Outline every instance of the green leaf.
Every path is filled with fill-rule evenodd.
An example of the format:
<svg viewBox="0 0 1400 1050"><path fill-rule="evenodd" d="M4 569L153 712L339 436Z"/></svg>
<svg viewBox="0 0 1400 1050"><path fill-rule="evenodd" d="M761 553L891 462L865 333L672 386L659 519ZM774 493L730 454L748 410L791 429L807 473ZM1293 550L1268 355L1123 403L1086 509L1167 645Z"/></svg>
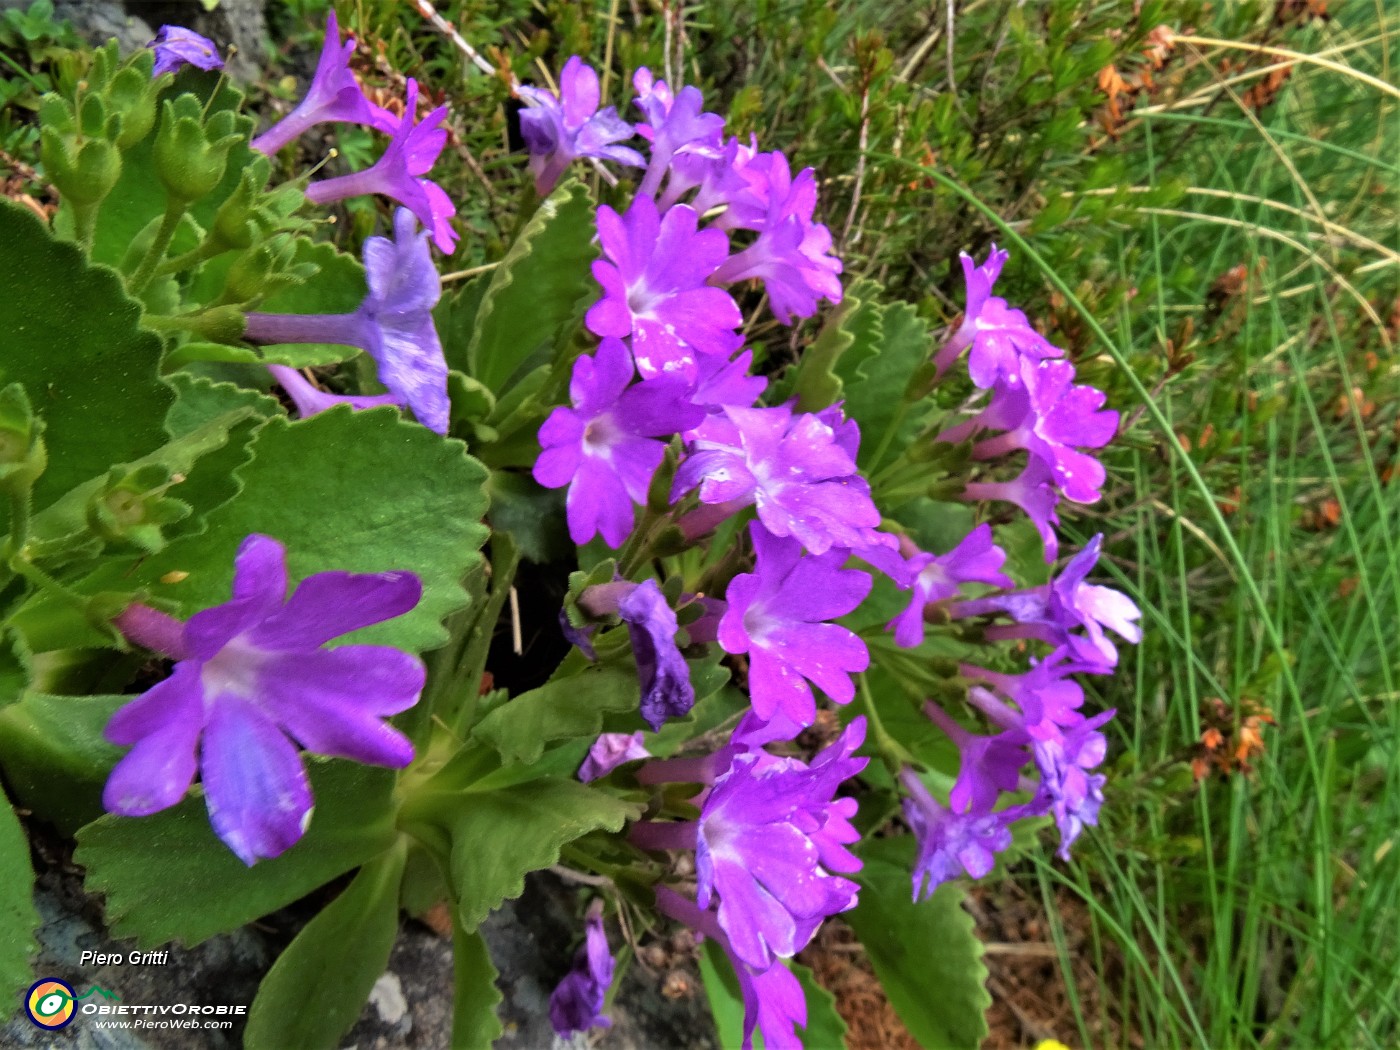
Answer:
<svg viewBox="0 0 1400 1050"><path fill-rule="evenodd" d="M491 473L489 485L491 496L490 522L494 531L504 531L510 534L525 558L538 564L567 560L574 550L566 525L565 489L545 489L523 471L496 470Z"/></svg>
<svg viewBox="0 0 1400 1050"><path fill-rule="evenodd" d="M737 978L730 960L719 944L712 940L705 940L699 960L700 972L722 1047L740 1047L743 1040L744 1005ZM838 1050L845 1047L846 1024L836 1009L834 996L818 984L811 970L799 963L788 963L789 968L802 987L807 1005L807 1026L801 1029L801 1044L809 1050ZM755 1029L753 1039L754 1050L763 1050L765 1043L761 1032Z"/></svg>
<svg viewBox="0 0 1400 1050"><path fill-rule="evenodd" d="M984 1015L992 1000L985 988L987 973L983 960L984 949L974 934L973 919L960 907L966 891L959 885L945 882L930 899L915 903L911 899L911 873L916 845L911 835L892 838L868 839L857 849L865 864L857 877L862 886L857 908L842 915L858 935L893 1007L916 1040L931 1050L976 1050L989 1032Z"/></svg>
<svg viewBox="0 0 1400 1050"><path fill-rule="evenodd" d="M490 272L480 274L463 284L455 291L445 293L433 311L434 322L449 368L464 373L469 371L467 353L475 332L477 318L490 282Z"/></svg>
<svg viewBox="0 0 1400 1050"><path fill-rule="evenodd" d="M406 844L402 841L363 866L345 890L306 925L282 953L263 980L250 1009L243 1042L247 1050L279 1050L288 1046L309 1050L333 1050L358 1017L377 979L385 972L398 929L399 884L404 871Z"/></svg>
<svg viewBox="0 0 1400 1050"><path fill-rule="evenodd" d="M450 870L460 905L460 920L464 929L472 932L504 900L517 897L523 892L525 874L557 863L563 846L595 830L618 831L638 808L574 780L552 777L532 780L488 791L472 791L462 795L450 820L451 849Z"/></svg>
<svg viewBox="0 0 1400 1050"><path fill-rule="evenodd" d="M18 703L0 709L0 765L17 802L57 825L64 834L72 835L80 826L102 815L101 792L110 771L122 752L103 738L101 733L114 711L133 700L134 696L53 696L30 693Z"/></svg>
<svg viewBox="0 0 1400 1050"><path fill-rule="evenodd" d="M231 418L240 421L245 418L267 419L279 414L281 410L276 399L253 389L178 372L167 380L176 392L176 400L167 413L164 425L172 438L180 438L216 421Z"/></svg>
<svg viewBox="0 0 1400 1050"><path fill-rule="evenodd" d="M392 793L396 777L392 771L349 762L309 760L308 771L316 804L308 830L301 841L279 857L247 867L212 833L202 796L196 792L171 809L141 819L108 815L79 830L75 861L87 869L87 889L107 896L107 918L117 937L136 937L147 947L178 939L189 946L254 920L288 904L385 851L396 838Z"/></svg>
<svg viewBox="0 0 1400 1050"><path fill-rule="evenodd" d="M31 981L30 958L36 948L33 933L40 922L32 900L34 875L30 865L28 840L13 810L0 791L0 1022L18 1006L22 990Z"/></svg>
<svg viewBox="0 0 1400 1050"><path fill-rule="evenodd" d="M495 983L498 973L490 957L485 941L479 933L466 931L459 920L454 918L453 954L454 958L454 987L452 1045L453 1050L489 1050L504 1031L496 1011L504 997Z"/></svg>
<svg viewBox="0 0 1400 1050"><path fill-rule="evenodd" d="M111 464L132 461L164 443L161 421L174 396L158 376L161 346L156 336L139 328L140 307L128 297L114 271L87 263L74 245L55 240L35 214L8 201L0 200L0 330L0 385L23 382L35 412L45 420L48 467L35 483L34 504L40 509L82 482L106 473ZM8 518L8 508L0 508L0 523Z"/></svg>
<svg viewBox="0 0 1400 1050"><path fill-rule="evenodd" d="M905 399L905 392L916 370L929 361L931 346L927 326L908 303L892 303L884 306L867 308L878 316L878 338L871 353L847 354L837 364L836 369L842 380L846 415L861 424L861 444L858 463L868 475L908 444L927 410L927 405L912 405Z"/></svg>
<svg viewBox="0 0 1400 1050"><path fill-rule="evenodd" d="M799 411L817 411L843 398L843 383L838 366L845 362L848 369L854 366L845 359L858 362L874 352L879 338L879 315L871 304L880 287L872 281L860 280L845 291L839 309L828 318L811 346L804 351L795 367L773 389L769 400L772 404L796 395Z"/></svg>
<svg viewBox="0 0 1400 1050"><path fill-rule="evenodd" d="M255 434L252 460L236 473L243 491L208 517L204 534L178 541L132 570L108 574L133 585L144 585L155 599L176 603L184 616L228 599L233 561L238 546L251 532L271 535L287 546L289 571L296 580L320 571L379 572L408 569L423 579L424 598L412 612L345 637L357 642L392 645L411 651L431 650L447 641L440 620L467 602L460 581L478 561L486 530L480 523L486 510L485 471L456 440L442 438L387 407L357 412L341 406L295 423L280 417L267 421ZM100 573L88 582L94 588L113 582ZM172 583L162 579L171 571L189 574Z"/></svg>
<svg viewBox="0 0 1400 1050"><path fill-rule="evenodd" d="M530 360L538 353L549 355L578 321L585 298L598 294L589 267L596 257L594 205L587 189L578 180L569 179L542 202L499 265L494 270L476 318L476 327L466 353L467 372L499 395L523 365L544 363Z"/></svg>
<svg viewBox="0 0 1400 1050"><path fill-rule="evenodd" d="M579 673L555 680L512 699L483 718L475 727L474 736L494 746L505 761L530 765L539 759L547 742L595 735L601 731L605 713L638 711L640 694L636 670L629 666L607 667L594 665Z"/></svg>

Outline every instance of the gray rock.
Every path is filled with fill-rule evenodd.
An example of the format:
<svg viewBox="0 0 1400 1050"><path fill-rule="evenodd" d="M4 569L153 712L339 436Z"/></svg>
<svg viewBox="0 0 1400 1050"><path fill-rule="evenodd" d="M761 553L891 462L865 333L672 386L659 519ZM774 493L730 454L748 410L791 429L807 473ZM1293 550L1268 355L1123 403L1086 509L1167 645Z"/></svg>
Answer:
<svg viewBox="0 0 1400 1050"><path fill-rule="evenodd" d="M714 1030L695 969L684 957L662 976L635 964L627 972L610 1012L614 1027L560 1040L547 1019L551 988L566 974L581 930L575 892L545 872L529 877L521 899L507 903L487 920L482 931L500 975L504 1032L495 1050L717 1050ZM78 871L56 858L40 877L35 899L42 920L35 974L67 981L88 1006L109 1001L90 990L99 987L120 997L121 1004L250 1005L261 979L280 952L313 913L304 906L286 909L261 922L188 948L171 945L163 962L145 965L128 962L136 943L111 939L103 927L100 903L84 894ZM421 924L405 919L385 972L342 1046L359 1050L449 1050L451 1043L453 976L451 942ZM228 1030L98 1028L93 1014L81 1014L65 1029L51 1032L38 1028L21 1013L0 1027L0 1046L8 1050L233 1050L241 1045L243 1021L237 1017ZM97 965L83 963L83 951L122 955L121 963ZM661 993L663 976L670 987L689 991L673 998Z"/></svg>

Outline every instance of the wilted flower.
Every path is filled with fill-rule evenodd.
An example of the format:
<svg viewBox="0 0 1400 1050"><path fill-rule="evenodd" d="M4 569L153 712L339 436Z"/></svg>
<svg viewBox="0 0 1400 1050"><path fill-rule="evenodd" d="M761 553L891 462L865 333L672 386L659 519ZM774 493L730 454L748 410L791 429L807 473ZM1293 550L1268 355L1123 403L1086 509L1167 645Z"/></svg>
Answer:
<svg viewBox="0 0 1400 1050"><path fill-rule="evenodd" d="M353 38L341 43L337 18L333 9L328 14L323 46L313 78L302 101L283 119L252 140L252 148L269 155L274 154L307 130L320 123L333 121L371 126L380 131L392 134L401 122L389 111L369 101L348 65L355 46Z"/></svg>
<svg viewBox="0 0 1400 1050"><path fill-rule="evenodd" d="M669 718L683 717L695 704L695 694L687 664L678 647L676 638L679 628L675 611L671 609L655 580L648 579L635 587L618 603L618 615L627 625L641 683L641 715L654 730L659 730Z"/></svg>
<svg viewBox="0 0 1400 1050"><path fill-rule="evenodd" d="M191 65L203 70L223 69L224 62L213 42L199 34L179 26L163 25L148 46L155 52L155 61L151 75L156 76L173 71L184 65Z"/></svg>
<svg viewBox="0 0 1400 1050"><path fill-rule="evenodd" d="M356 311L342 315L247 313L244 337L254 343L328 343L359 347L375 359L380 379L398 404L406 404L424 426L445 435L449 420L446 364L431 313L442 293L439 277L427 246L427 231L417 231L414 215L405 208L396 212L394 238L370 237L363 247L369 293Z"/></svg>
<svg viewBox="0 0 1400 1050"><path fill-rule="evenodd" d="M605 733L600 735L591 747L577 774L580 781L587 782L603 777L625 763L651 757L645 746L643 732L639 730L633 734L615 733Z"/></svg>
<svg viewBox="0 0 1400 1050"><path fill-rule="evenodd" d="M585 942L576 954L571 971L551 993L549 1011L551 1023L558 1034L564 1036L593 1027L611 1027L611 1020L601 1014L608 990L613 978L615 963L609 950L600 910L595 910L587 917Z"/></svg>
<svg viewBox="0 0 1400 1050"><path fill-rule="evenodd" d="M110 742L133 747L114 767L102 796L107 811L129 816L149 815L179 803L199 770L211 823L216 833L245 864L280 855L302 837L311 815L312 796L296 743L315 753L392 767L406 766L414 756L411 742L382 719L415 705L425 681L424 667L416 658L391 647L353 644L327 650L322 647L334 638L410 611L422 596L419 578L408 571L368 574L323 571L303 579L289 599L284 546L270 537L254 534L243 542L236 557L231 601L196 613L184 625L146 606L133 606L114 621L129 639L178 660L170 676L115 713L103 733Z"/></svg>

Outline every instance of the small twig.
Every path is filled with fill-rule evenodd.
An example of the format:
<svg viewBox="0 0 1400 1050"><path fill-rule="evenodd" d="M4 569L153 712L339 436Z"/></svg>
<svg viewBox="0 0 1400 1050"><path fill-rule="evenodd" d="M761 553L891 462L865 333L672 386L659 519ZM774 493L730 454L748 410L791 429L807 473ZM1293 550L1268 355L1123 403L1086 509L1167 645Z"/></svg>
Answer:
<svg viewBox="0 0 1400 1050"><path fill-rule="evenodd" d="M516 656L523 656L523 644L520 611L517 589L512 585L509 591L509 601L511 617L512 641L513 651Z"/></svg>
<svg viewBox="0 0 1400 1050"><path fill-rule="evenodd" d="M480 265L442 275L440 279L442 283L449 283L461 280L466 280L497 268L500 264L500 260Z"/></svg>
<svg viewBox="0 0 1400 1050"><path fill-rule="evenodd" d="M616 886L612 879L606 876L588 874L556 863L549 868L551 873L569 882L596 887L615 890Z"/></svg>
<svg viewBox="0 0 1400 1050"><path fill-rule="evenodd" d="M858 143L858 154L854 185L850 205L841 236L841 254L845 254L850 242L849 237L860 206L863 183L866 172L870 120L869 115L870 87L868 80L862 88L861 102L860 129ZM860 231L856 230L856 240L859 241Z"/></svg>
<svg viewBox="0 0 1400 1050"><path fill-rule="evenodd" d="M468 43L458 32L454 26L439 14L428 0L413 0L414 5L421 16L429 20L439 32L443 33L459 51L463 53L477 68L489 76L505 75L513 92L519 85L512 72L507 69L497 69Z"/></svg>

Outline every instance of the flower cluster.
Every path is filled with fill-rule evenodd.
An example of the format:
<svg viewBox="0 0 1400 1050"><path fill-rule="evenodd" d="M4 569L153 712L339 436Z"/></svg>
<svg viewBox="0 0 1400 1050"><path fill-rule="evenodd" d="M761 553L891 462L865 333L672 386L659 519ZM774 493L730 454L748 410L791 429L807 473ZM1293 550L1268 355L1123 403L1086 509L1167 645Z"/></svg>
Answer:
<svg viewBox="0 0 1400 1050"><path fill-rule="evenodd" d="M1034 639L1052 648L1020 676L964 665L969 705L997 727L992 735L976 733L930 702L926 714L959 747L963 767L945 806L913 767L903 770L906 819L920 841L914 895L960 873L986 874L1016 819L1050 813L1061 830L1062 854L1098 813L1106 713L1086 719L1075 674L1107 672L1117 659L1103 628L1136 641L1136 610L1124 595L1083 583L1099 552L1097 540L1047 586L1017 591L990 524L977 524L946 553L923 552L907 537L886 531L870 485L857 468L860 430L838 404L816 412L757 404L766 384L749 371L733 284L758 280L779 322L813 316L820 301L841 301L840 269L827 228L815 221L816 182L810 169L793 175L787 157L729 137L695 88L674 89L642 69L633 81L642 154L633 155L617 113L599 109L596 75L571 58L557 98L535 90L526 126L538 188L544 193L579 156L645 168L628 206L597 209L599 297L584 319L601 344L575 363L569 399L542 426L535 478L549 488L567 488L567 518L574 542L629 543L669 443L680 450L671 487L672 518L687 541L698 541L735 515L753 513L747 531L752 571L729 571L714 638L725 652L747 659L750 708L722 748L707 757L645 761L634 774L642 784L701 784L698 820L643 820L630 831L633 843L647 850L694 849L697 880L694 902L664 887L657 890L662 910L717 939L735 963L748 1008L746 1039L759 1027L769 1045L797 1045L792 1026L802 1023L801 997L782 962L808 943L823 918L855 906L854 800L837 795L839 783L861 772L865 720L858 717L809 764L775 752L817 721L819 693L837 705L850 703L870 658L865 640L836 621L858 609L873 587L871 568L910 594L908 607L888 624L898 646L919 647L930 615L973 622L987 641ZM1008 256L995 248L980 268L966 255L967 313L933 361L941 377L966 350L970 377L986 401L939 440L971 443L972 459L990 465L1024 451L1017 478L979 477L967 485L965 499L1018 504L1042 533L1047 561L1056 559L1057 502L1095 500L1106 475L1091 451L1108 443L1118 424L1099 390L1074 383L1074 366L992 288ZM695 702L680 644L699 635L681 628L655 580L590 587L578 603L588 615L627 623L642 685L642 713L654 730ZM579 773L590 780L647 755L643 737L603 736Z"/></svg>

